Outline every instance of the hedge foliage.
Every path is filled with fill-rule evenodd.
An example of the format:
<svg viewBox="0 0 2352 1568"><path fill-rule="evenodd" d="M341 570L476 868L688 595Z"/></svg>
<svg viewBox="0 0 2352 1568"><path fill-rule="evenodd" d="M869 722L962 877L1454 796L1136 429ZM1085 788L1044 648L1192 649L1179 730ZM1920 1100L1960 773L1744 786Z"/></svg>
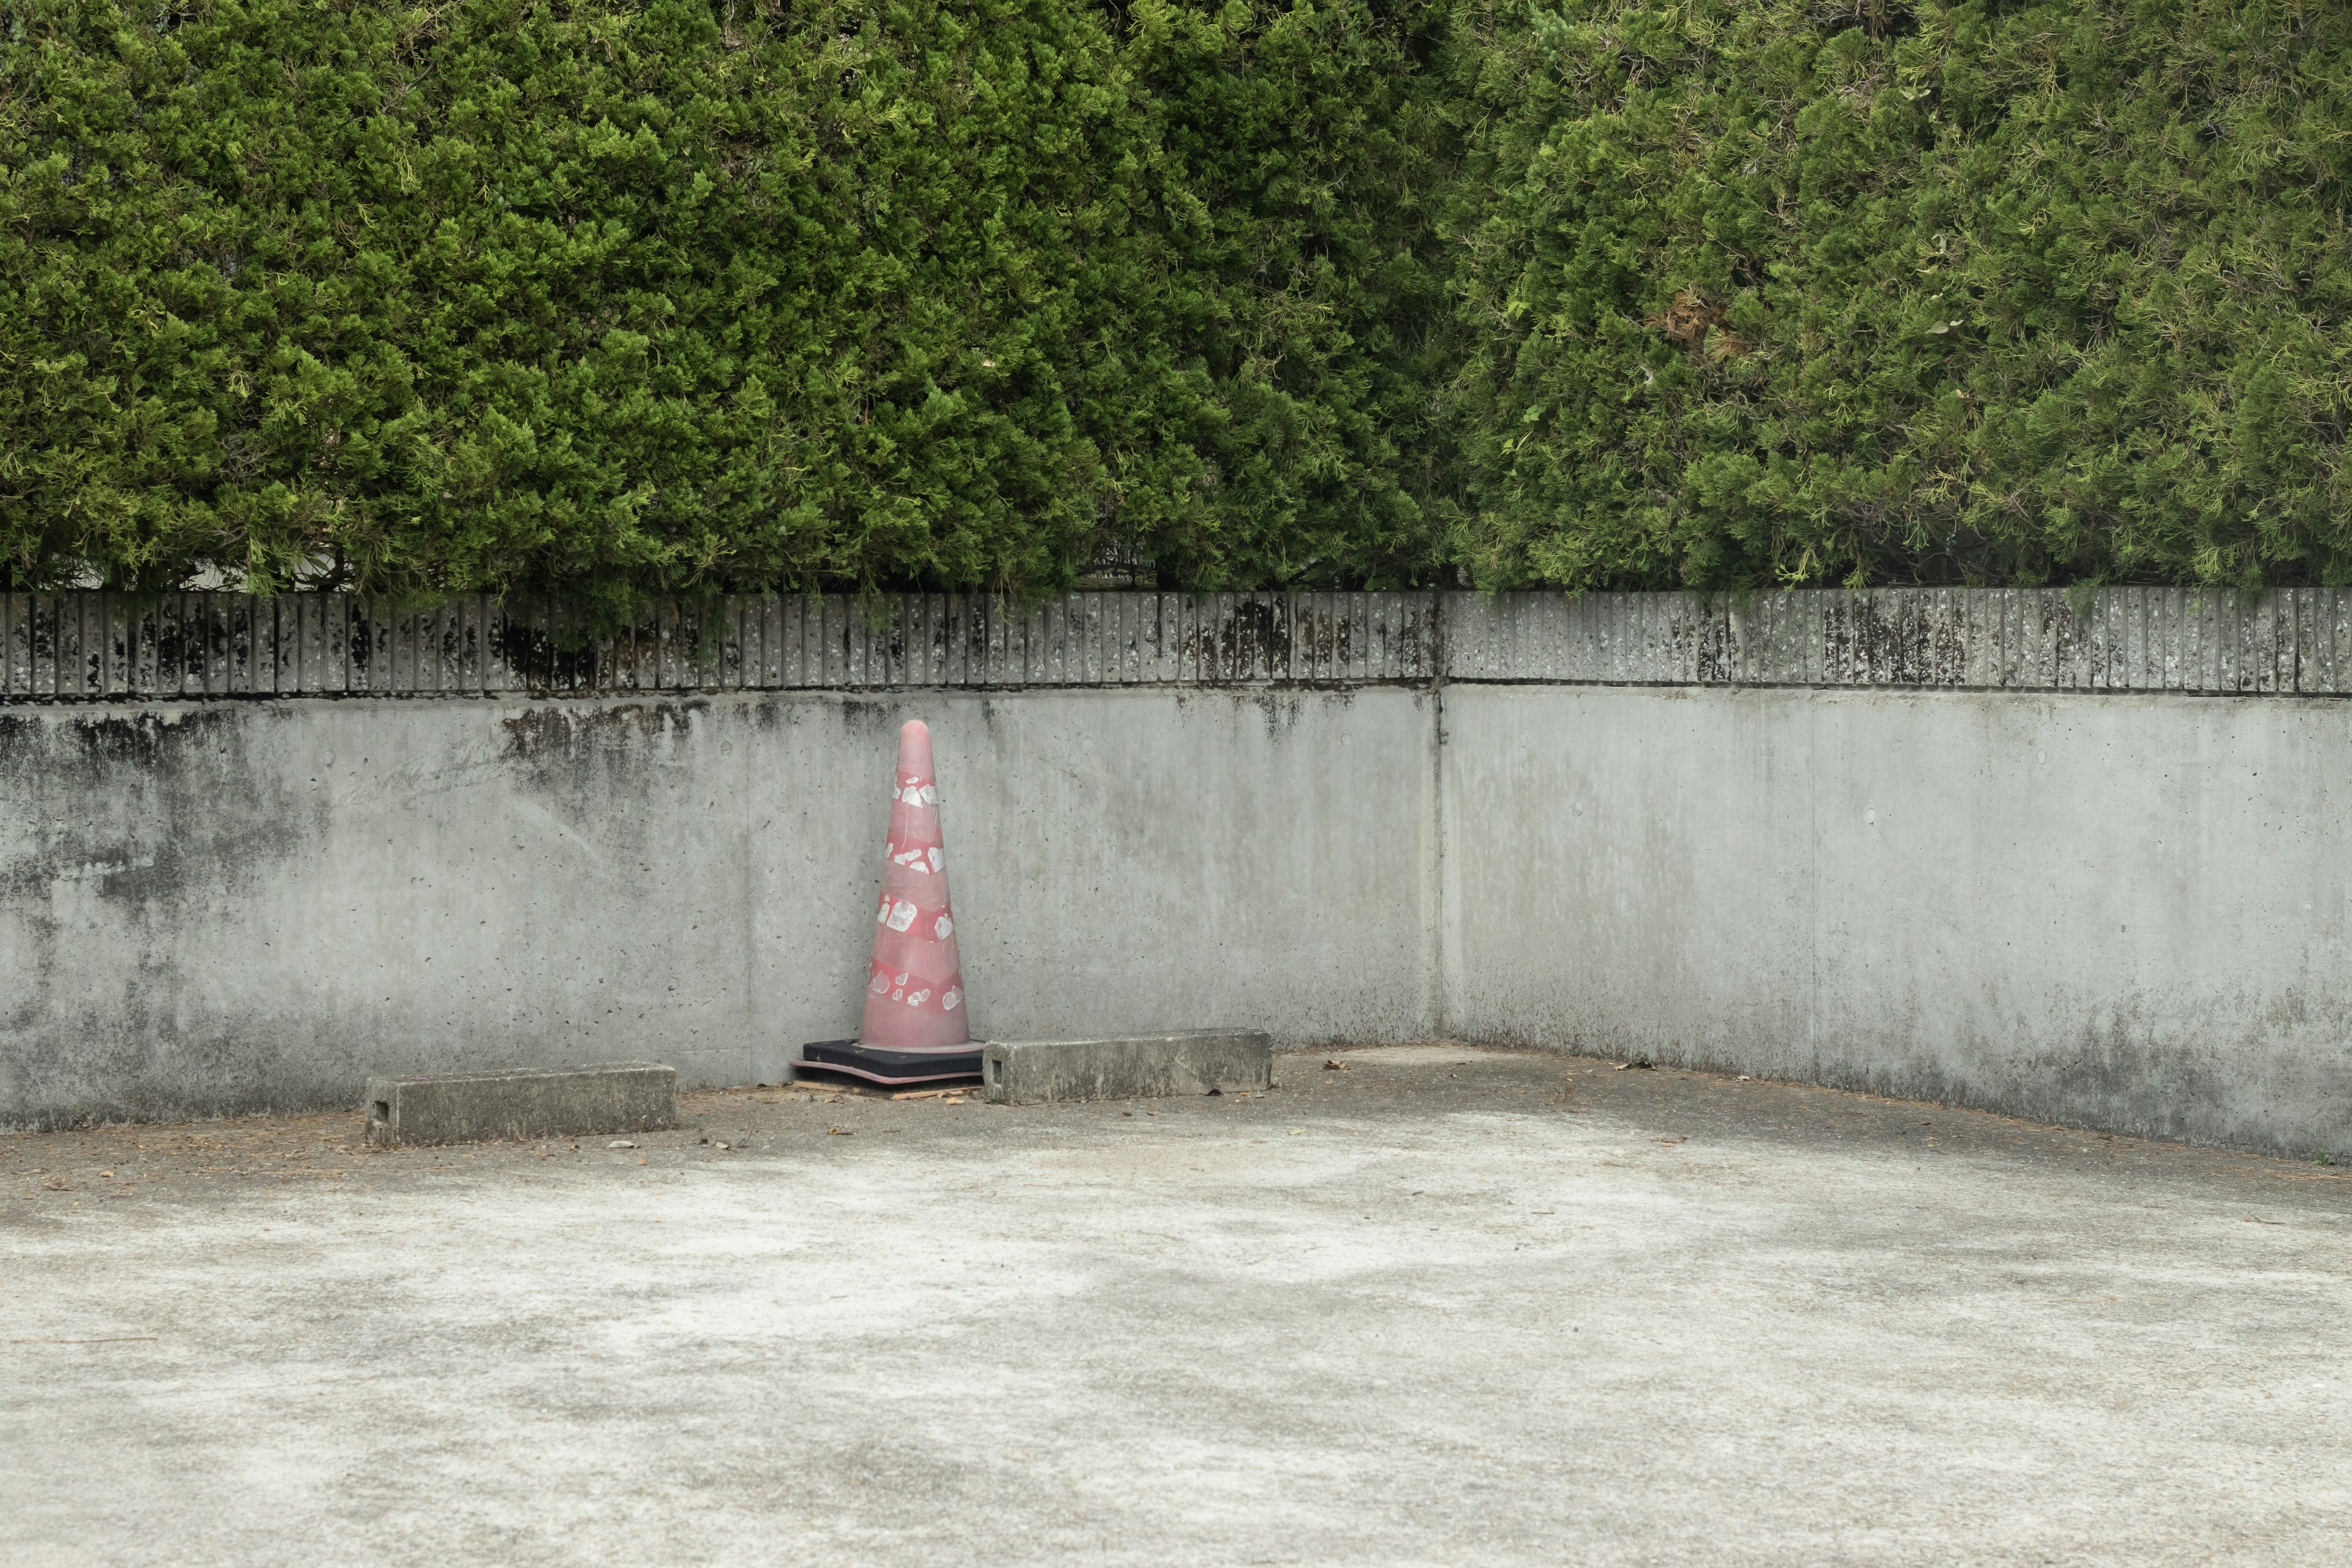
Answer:
<svg viewBox="0 0 2352 1568"><path fill-rule="evenodd" d="M401 592L572 584L617 605L635 592L902 585L1046 591L1104 560L1141 563L1169 584L1750 585L1907 580L2352 582L2352 485L2343 458L2352 361L2352 10L2338 0L1980 0L1975 4L1451 0L14 0L0 31L0 580L164 587L212 568L265 589L321 580Z"/></svg>
<svg viewBox="0 0 2352 1568"><path fill-rule="evenodd" d="M6 41L0 401L8 449L0 542L20 580L89 563L120 583L167 583L212 562L268 587L320 575L397 589L583 582L614 590L931 584L1032 591L1137 547L1188 581L1406 580L1437 553L1400 447L1429 416L1410 323L1447 305L1409 260L1419 142L1401 107L1415 10L1349 0L1265 14L1141 0L1121 15L1080 0L459 1L416 10L371 0L19 0Z"/></svg>
<svg viewBox="0 0 2352 1568"><path fill-rule="evenodd" d="M1464 545L1485 581L1731 586L1849 581L2352 582L2352 483L2344 438L2352 394L2352 8L2336 0L2109 0L1937 5L1694 0L1675 10L1609 4L1475 13L1461 73L1478 126L1463 179L1461 299L1478 336L1459 412L1475 507Z"/></svg>

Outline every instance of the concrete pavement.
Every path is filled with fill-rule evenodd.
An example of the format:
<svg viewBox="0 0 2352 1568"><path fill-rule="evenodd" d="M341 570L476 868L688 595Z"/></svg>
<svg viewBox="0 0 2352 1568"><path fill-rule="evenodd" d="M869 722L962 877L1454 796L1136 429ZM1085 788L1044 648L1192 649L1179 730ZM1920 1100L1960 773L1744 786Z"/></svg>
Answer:
<svg viewBox="0 0 2352 1568"><path fill-rule="evenodd" d="M676 1132L463 1149L370 1151L352 1114L1 1137L0 1560L11 1563L2315 1563L2352 1545L2352 1186L2344 1169L2135 1142L1817 1089L1441 1045L1283 1057L1271 1095L1021 1109L776 1090L686 1096Z"/></svg>

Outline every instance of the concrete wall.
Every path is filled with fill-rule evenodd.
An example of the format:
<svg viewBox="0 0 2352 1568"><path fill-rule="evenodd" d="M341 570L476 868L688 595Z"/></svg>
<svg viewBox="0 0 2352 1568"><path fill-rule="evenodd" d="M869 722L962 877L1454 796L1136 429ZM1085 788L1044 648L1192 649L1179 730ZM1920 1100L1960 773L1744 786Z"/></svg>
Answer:
<svg viewBox="0 0 2352 1568"><path fill-rule="evenodd" d="M2352 903L2352 709L2340 704L2147 697L1452 687L1446 692L1444 767L1447 1025L1465 1038L1579 1048L1943 1100L2121 1131L2300 1152L2352 1150L2352 971L2346 963Z"/></svg>
<svg viewBox="0 0 2352 1568"><path fill-rule="evenodd" d="M898 723L915 715L933 725L974 1029L1001 1038L1249 1024L1299 1040L1423 1038L1434 1029L1433 784L1428 695L1391 689L1345 692L929 694L912 703L817 694L602 702L291 702L0 709L0 1124L16 1127L344 1103L366 1074L642 1057L672 1062L689 1084L777 1081L799 1042L856 1034Z"/></svg>
<svg viewBox="0 0 2352 1568"><path fill-rule="evenodd" d="M1454 1037L1600 1050L1942 1100L2133 1132L2352 1156L2344 791L2352 757L2352 595L2292 590L2251 602L2116 589L2083 603L2046 593L1785 594L1732 605L1675 596L1082 595L1016 615L982 602L911 596L876 618L838 602L740 601L566 656L483 602L368 621L353 605L204 595L146 609L98 595L0 602L0 1126L343 1103L368 1073L649 1056L675 1062L687 1083L774 1081L798 1042L854 1032L895 725L920 714L936 729L974 1028L1000 1037L1246 1025L1297 1043Z"/></svg>

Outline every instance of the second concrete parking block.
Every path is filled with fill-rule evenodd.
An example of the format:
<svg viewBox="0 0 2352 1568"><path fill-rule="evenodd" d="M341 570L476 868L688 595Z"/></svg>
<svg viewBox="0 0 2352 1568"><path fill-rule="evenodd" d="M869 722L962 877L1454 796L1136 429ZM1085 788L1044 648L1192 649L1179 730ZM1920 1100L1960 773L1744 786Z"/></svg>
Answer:
<svg viewBox="0 0 2352 1568"><path fill-rule="evenodd" d="M1141 1037L1057 1041L992 1042L982 1048L983 1100L1002 1104L1082 1101L1208 1094L1273 1087L1271 1037L1257 1031L1209 1030Z"/></svg>

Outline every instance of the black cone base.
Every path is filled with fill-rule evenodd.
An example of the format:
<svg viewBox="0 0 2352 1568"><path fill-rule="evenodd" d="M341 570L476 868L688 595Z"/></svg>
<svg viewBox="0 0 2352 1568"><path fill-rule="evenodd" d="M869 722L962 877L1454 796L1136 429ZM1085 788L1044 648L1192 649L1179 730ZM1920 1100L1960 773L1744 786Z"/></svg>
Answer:
<svg viewBox="0 0 2352 1568"><path fill-rule="evenodd" d="M789 1064L794 1068L847 1074L882 1084L899 1085L982 1077L982 1050L977 1044L967 1049L917 1051L866 1047L854 1040L812 1042L803 1046L801 1059Z"/></svg>

